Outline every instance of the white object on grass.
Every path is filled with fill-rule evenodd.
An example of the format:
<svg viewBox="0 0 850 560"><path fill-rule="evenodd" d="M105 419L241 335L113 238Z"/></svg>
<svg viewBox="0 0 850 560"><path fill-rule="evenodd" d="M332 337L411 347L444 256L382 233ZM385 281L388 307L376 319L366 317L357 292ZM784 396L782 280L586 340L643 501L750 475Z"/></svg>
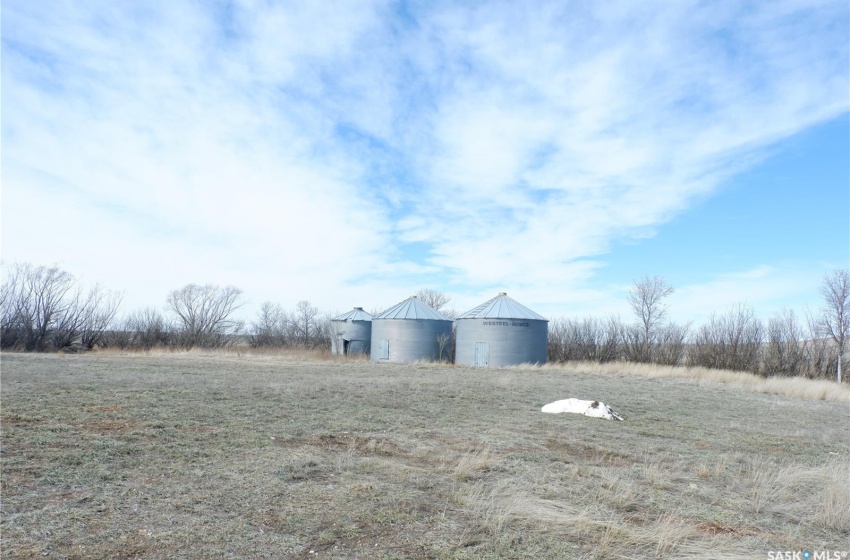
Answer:
<svg viewBox="0 0 850 560"><path fill-rule="evenodd" d="M545 413L574 413L594 417L617 420L622 420L624 419L609 406L601 402L597 401L582 400L573 398L568 399L561 400L550 403L542 407L541 411Z"/></svg>

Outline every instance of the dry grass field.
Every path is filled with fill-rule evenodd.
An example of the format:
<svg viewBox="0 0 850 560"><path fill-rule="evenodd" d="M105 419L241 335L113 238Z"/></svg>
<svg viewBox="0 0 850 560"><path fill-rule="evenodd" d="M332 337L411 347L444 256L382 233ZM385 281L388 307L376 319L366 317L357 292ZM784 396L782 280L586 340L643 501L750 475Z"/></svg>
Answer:
<svg viewBox="0 0 850 560"><path fill-rule="evenodd" d="M187 353L135 355L102 352L83 355L2 355L2 558L767 558L768 550L850 550L850 397L848 389L797 380L770 388L737 374L675 373L620 364L486 370L431 364L390 365L269 355ZM603 400L625 417L624 422L539 413L542 404L569 397Z"/></svg>

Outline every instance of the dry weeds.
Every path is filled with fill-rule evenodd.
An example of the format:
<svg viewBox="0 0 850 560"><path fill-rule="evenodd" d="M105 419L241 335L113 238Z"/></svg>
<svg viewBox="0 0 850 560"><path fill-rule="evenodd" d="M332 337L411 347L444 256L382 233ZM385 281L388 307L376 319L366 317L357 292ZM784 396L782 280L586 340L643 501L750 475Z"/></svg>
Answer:
<svg viewBox="0 0 850 560"><path fill-rule="evenodd" d="M593 362L570 362L565 364L546 364L543 368L575 373L610 375L634 375L651 378L674 378L695 380L700 385L707 383L719 383L763 393L774 394L813 400L823 400L850 403L850 387L847 383L840 385L832 381L808 379L801 377L771 377L765 378L751 373L695 367L684 367L662 366L651 364L638 364L627 362L617 362L601 364ZM516 366L522 370L532 369L538 366Z"/></svg>
<svg viewBox="0 0 850 560"><path fill-rule="evenodd" d="M758 558L770 550L841 550L850 540L850 487L848 483L850 412L840 392L820 398L794 387L764 392L744 376L711 377L715 372L693 372L685 379L662 368L578 366L484 370L433 364L370 364L366 360L232 350L224 352L2 356L2 557L7 558L208 558L212 557L399 558ZM600 399L618 409L627 421L612 422L580 416L540 414L542 404L567 397Z"/></svg>

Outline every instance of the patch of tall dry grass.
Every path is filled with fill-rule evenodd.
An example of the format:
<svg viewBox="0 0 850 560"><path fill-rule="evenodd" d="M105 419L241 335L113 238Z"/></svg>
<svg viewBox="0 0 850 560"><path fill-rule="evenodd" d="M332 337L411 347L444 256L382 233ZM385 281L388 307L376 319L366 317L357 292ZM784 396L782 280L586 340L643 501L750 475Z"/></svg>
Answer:
<svg viewBox="0 0 850 560"><path fill-rule="evenodd" d="M521 482L504 480L494 484L480 482L455 489L454 500L480 524L478 530L497 540L508 527L519 525L531 532L548 535L563 542L584 543L575 552L586 558L607 558L666 557L675 552L681 557L705 553L705 544L693 523L673 513L649 515L639 523L626 522L623 515L605 497L597 496L593 499L575 497L573 501L558 499L546 499L529 493ZM725 543L715 539L713 550L725 557L734 558L735 543L727 539Z"/></svg>
<svg viewBox="0 0 850 560"><path fill-rule="evenodd" d="M699 367L667 366L626 362L615 362L602 364L594 362L568 362L555 364L511 366L507 370L552 370L583 374L616 375L633 375L651 378L668 378L691 379L698 383L719 383L767 394L775 394L811 400L850 402L850 386L825 380L815 380L799 377L762 377L748 372L721 370ZM197 348L186 350L165 347L142 351L103 349L96 352L114 355L172 356L177 355L227 358L231 357L276 360L295 362L333 361L344 362L368 362L370 357L362 354L346 356L332 355L329 348L308 349L288 348L251 348L244 345L218 349L205 349ZM469 367L446 363L418 361L413 364L418 367L439 368L460 368Z"/></svg>
<svg viewBox="0 0 850 560"><path fill-rule="evenodd" d="M193 348L189 350L170 347L158 347L148 350L122 350L109 348L95 350L99 354L126 356L181 356L190 357L237 358L248 358L297 362L336 361L343 362L369 362L369 356L358 354L345 356L333 355L328 348L309 349L303 348L253 348L246 346L233 346L222 348Z"/></svg>
<svg viewBox="0 0 850 560"><path fill-rule="evenodd" d="M602 364L591 362L570 362L563 364L549 364L542 366L515 366L520 369L541 368L549 370L560 370L573 373L607 375L633 375L651 378L670 378L691 379L699 384L708 383L720 383L762 393L775 394L811 400L820 400L842 402L850 402L850 388L845 384L840 385L832 381L807 379L800 377L773 377L765 378L746 372L719 370L700 367L680 367L620 362Z"/></svg>
<svg viewBox="0 0 850 560"><path fill-rule="evenodd" d="M749 506L755 514L767 510L798 518L802 522L829 530L846 531L850 528L850 487L847 483L850 478L850 465L847 457L838 456L819 466L812 467L790 464L778 464L762 458L755 458L742 467L735 481L748 489Z"/></svg>

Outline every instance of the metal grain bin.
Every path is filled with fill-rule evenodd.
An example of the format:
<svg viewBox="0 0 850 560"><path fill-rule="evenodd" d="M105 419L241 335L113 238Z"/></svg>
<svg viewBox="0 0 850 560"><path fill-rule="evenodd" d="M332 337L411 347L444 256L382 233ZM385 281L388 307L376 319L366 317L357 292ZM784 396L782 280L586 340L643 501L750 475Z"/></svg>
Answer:
<svg viewBox="0 0 850 560"><path fill-rule="evenodd" d="M439 360L441 349L444 358L449 350L452 331L452 321L420 300L413 296L374 317L372 323L371 361L376 362L408 362L420 360Z"/></svg>
<svg viewBox="0 0 850 560"><path fill-rule="evenodd" d="M526 363L543 364L547 358L548 320L512 299L503 292L496 297L459 316L456 321L455 363L485 367L499 367Z"/></svg>
<svg viewBox="0 0 850 560"><path fill-rule="evenodd" d="M372 323L372 315L364 311L362 307L354 307L353 310L332 319L331 323L331 350L333 355L369 354L371 347Z"/></svg>

